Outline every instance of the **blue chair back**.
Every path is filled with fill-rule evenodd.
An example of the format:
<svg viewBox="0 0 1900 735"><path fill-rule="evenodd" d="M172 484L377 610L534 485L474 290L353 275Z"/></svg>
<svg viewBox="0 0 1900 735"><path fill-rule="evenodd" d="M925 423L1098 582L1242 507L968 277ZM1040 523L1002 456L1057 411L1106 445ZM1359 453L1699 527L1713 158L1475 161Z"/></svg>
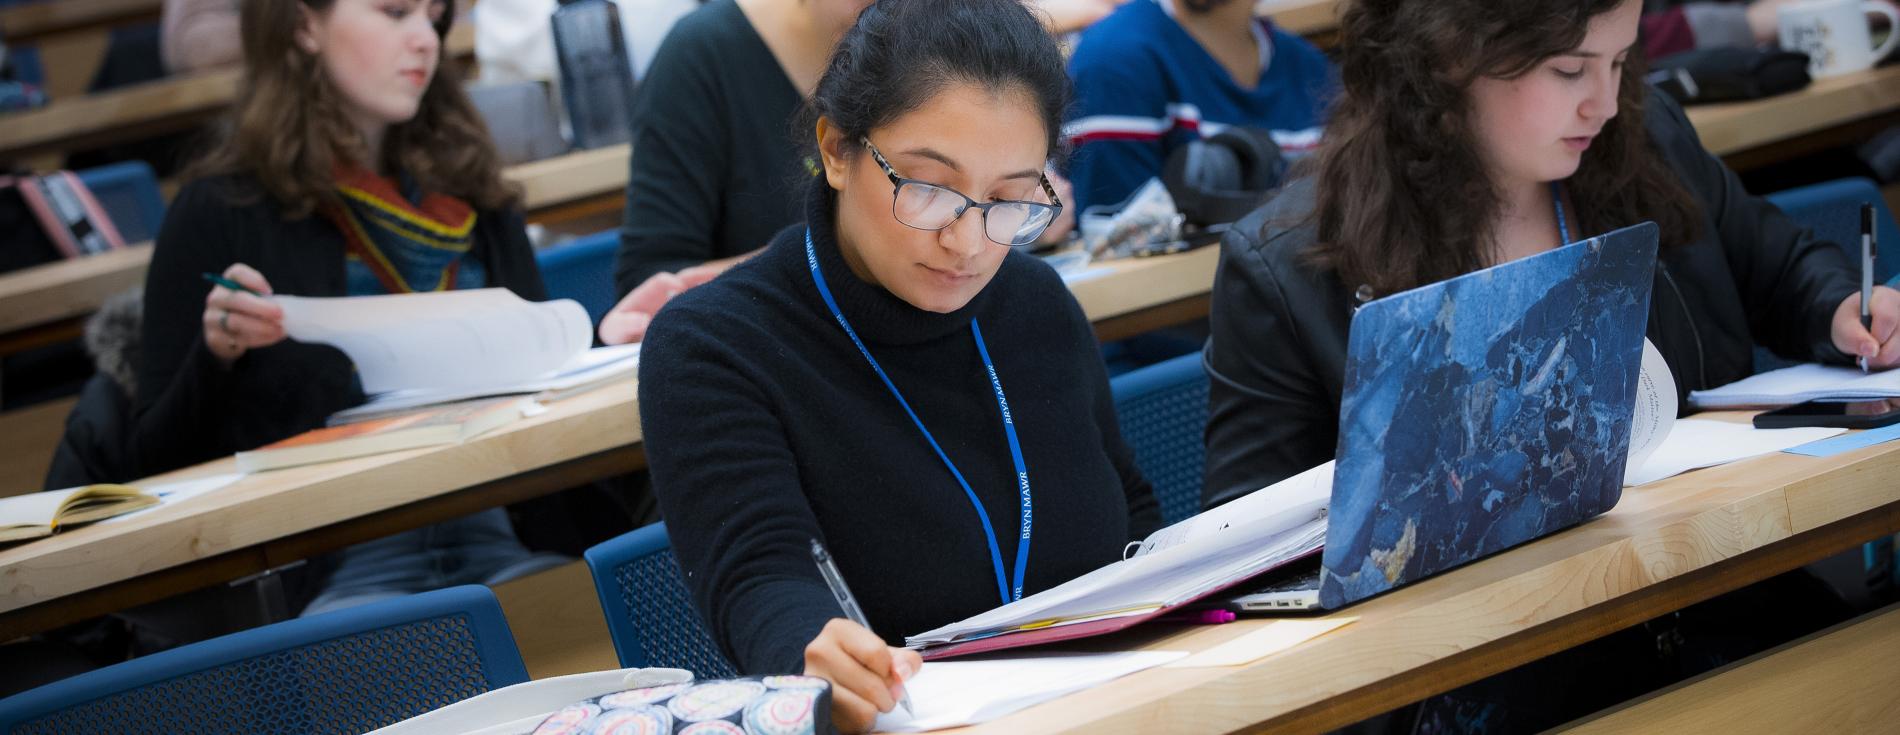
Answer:
<svg viewBox="0 0 1900 735"><path fill-rule="evenodd" d="M488 691L527 680L527 673L495 597L483 586L463 586L282 622L169 650L63 680L0 701L0 735L95 732L238 734L358 733L382 727Z"/></svg>
<svg viewBox="0 0 1900 735"><path fill-rule="evenodd" d="M729 678L739 674L713 640L693 603L672 551L664 523L652 524L594 546L584 554L595 584L621 667L662 667L687 669L702 679Z"/></svg>
<svg viewBox="0 0 1900 735"><path fill-rule="evenodd" d="M1862 204L1873 204L1876 211L1876 239L1879 245L1875 271L1876 282L1892 285L1900 281L1895 272L1900 265L1900 228L1876 184L1866 178L1848 178L1772 193L1765 197L1801 226L1812 231L1817 238L1835 243L1848 250L1851 261L1857 264L1860 251L1860 208ZM1794 365L1758 346L1755 350L1755 371L1761 372Z"/></svg>
<svg viewBox="0 0 1900 735"><path fill-rule="evenodd" d="M155 173L148 163L141 161L126 161L76 172L76 176L85 184L108 215L126 243L132 244L153 240L157 235L164 216L165 206Z"/></svg>
<svg viewBox="0 0 1900 735"><path fill-rule="evenodd" d="M1862 204L1873 204L1876 211L1876 238L1881 248L1876 261L1876 280L1882 283L1893 281L1900 264L1900 224L1889 209L1877 184L1867 178L1846 178L1769 194L1765 198L1802 226L1811 230L1820 239L1833 242L1848 250L1857 262L1860 250L1860 208Z"/></svg>
<svg viewBox="0 0 1900 735"><path fill-rule="evenodd" d="M1207 421L1208 380L1202 366L1202 353L1197 351L1126 373L1110 380L1121 433L1133 450L1136 465L1153 486L1165 525L1191 517L1200 511L1205 457L1204 432Z"/></svg>
<svg viewBox="0 0 1900 735"><path fill-rule="evenodd" d="M610 230L579 238L543 249L537 253L537 262L550 298L573 298L584 307L596 325L618 300L612 276L619 239L617 230Z"/></svg>

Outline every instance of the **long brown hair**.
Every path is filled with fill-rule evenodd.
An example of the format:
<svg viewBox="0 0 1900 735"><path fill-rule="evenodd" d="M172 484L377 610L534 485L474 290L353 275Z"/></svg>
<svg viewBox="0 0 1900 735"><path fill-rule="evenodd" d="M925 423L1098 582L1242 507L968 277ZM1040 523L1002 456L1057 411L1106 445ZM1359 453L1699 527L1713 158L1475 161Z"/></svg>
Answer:
<svg viewBox="0 0 1900 735"><path fill-rule="evenodd" d="M324 72L320 60L294 41L304 19L300 6L324 13L335 0L243 0L239 19L246 73L223 137L207 157L194 166L188 176L251 174L292 219L306 217L321 205L338 201L333 178L337 163L371 166L372 155L384 170L406 172L424 191L451 195L483 209L512 207L518 200L518 192L501 178L500 160L484 123L462 90L460 65L447 55L446 35L455 9L449 0L436 27L443 55L412 119L389 126L380 151L363 151L363 142L344 114L338 90Z"/></svg>
<svg viewBox="0 0 1900 735"><path fill-rule="evenodd" d="M1350 289L1364 283L1382 296L1485 268L1496 244L1492 224L1503 203L1481 160L1468 90L1481 77L1516 79L1550 57L1580 46L1591 18L1630 0L1350 0L1342 16L1339 64L1342 85L1316 163L1318 244L1307 254L1310 262L1335 270ZM1650 144L1643 122L1644 66L1637 48L1623 68L1616 116L1604 126L1566 186L1584 236L1651 219L1660 226L1664 248L1694 240L1699 226L1699 206Z"/></svg>

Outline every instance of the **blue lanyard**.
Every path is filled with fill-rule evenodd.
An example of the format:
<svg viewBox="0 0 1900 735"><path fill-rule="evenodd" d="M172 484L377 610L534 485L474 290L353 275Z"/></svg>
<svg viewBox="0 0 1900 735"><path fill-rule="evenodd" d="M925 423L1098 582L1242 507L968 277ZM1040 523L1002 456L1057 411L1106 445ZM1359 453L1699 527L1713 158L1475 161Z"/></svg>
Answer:
<svg viewBox="0 0 1900 735"><path fill-rule="evenodd" d="M1565 210L1562 200L1562 189L1559 182L1553 181L1550 185L1553 197L1556 217L1560 232L1560 245L1568 245L1571 241L1566 219Z"/></svg>
<svg viewBox="0 0 1900 735"><path fill-rule="evenodd" d="M971 321L971 331L998 403L1016 474L1020 499L1020 540L1015 561L1013 587L1006 576L994 527L986 511L969 484L918 417L841 312L821 272L808 228L805 243L808 262L818 292L836 320L915 425L960 486L982 522L994 568L1000 597L1003 604L1021 599L1032 530L1032 494L1025 462L1006 397L976 320Z"/></svg>

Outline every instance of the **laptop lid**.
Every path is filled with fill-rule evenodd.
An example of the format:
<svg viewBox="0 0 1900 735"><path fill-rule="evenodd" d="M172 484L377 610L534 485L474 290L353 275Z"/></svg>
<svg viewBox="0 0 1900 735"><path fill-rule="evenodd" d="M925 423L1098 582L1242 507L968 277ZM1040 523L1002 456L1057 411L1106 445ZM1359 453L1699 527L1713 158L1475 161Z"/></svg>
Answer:
<svg viewBox="0 0 1900 735"><path fill-rule="evenodd" d="M1658 228L1647 223L1370 302L1353 316L1348 342L1337 456L1320 599L1327 608L1339 607L1568 527L1611 509L1620 498L1658 244Z"/></svg>

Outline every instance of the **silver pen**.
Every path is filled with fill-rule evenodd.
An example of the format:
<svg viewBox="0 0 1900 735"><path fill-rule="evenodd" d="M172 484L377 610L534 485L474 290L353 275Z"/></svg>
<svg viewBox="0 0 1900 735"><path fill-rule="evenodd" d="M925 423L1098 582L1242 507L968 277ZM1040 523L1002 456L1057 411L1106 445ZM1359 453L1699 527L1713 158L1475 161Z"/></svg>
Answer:
<svg viewBox="0 0 1900 735"><path fill-rule="evenodd" d="M869 631L871 628L865 615L844 581L829 553L817 539L812 539L811 544L812 553L821 576L848 619ZM902 689L900 684L900 691L898 703L909 716L915 716L907 691Z"/></svg>
<svg viewBox="0 0 1900 735"><path fill-rule="evenodd" d="M1877 254L1874 231L1874 206L1864 203L1861 207L1861 290L1860 313L1861 325L1871 333L1872 319L1871 301L1873 296L1874 262ZM1868 357L1860 356L1857 361L1863 373L1869 372L1870 365Z"/></svg>

